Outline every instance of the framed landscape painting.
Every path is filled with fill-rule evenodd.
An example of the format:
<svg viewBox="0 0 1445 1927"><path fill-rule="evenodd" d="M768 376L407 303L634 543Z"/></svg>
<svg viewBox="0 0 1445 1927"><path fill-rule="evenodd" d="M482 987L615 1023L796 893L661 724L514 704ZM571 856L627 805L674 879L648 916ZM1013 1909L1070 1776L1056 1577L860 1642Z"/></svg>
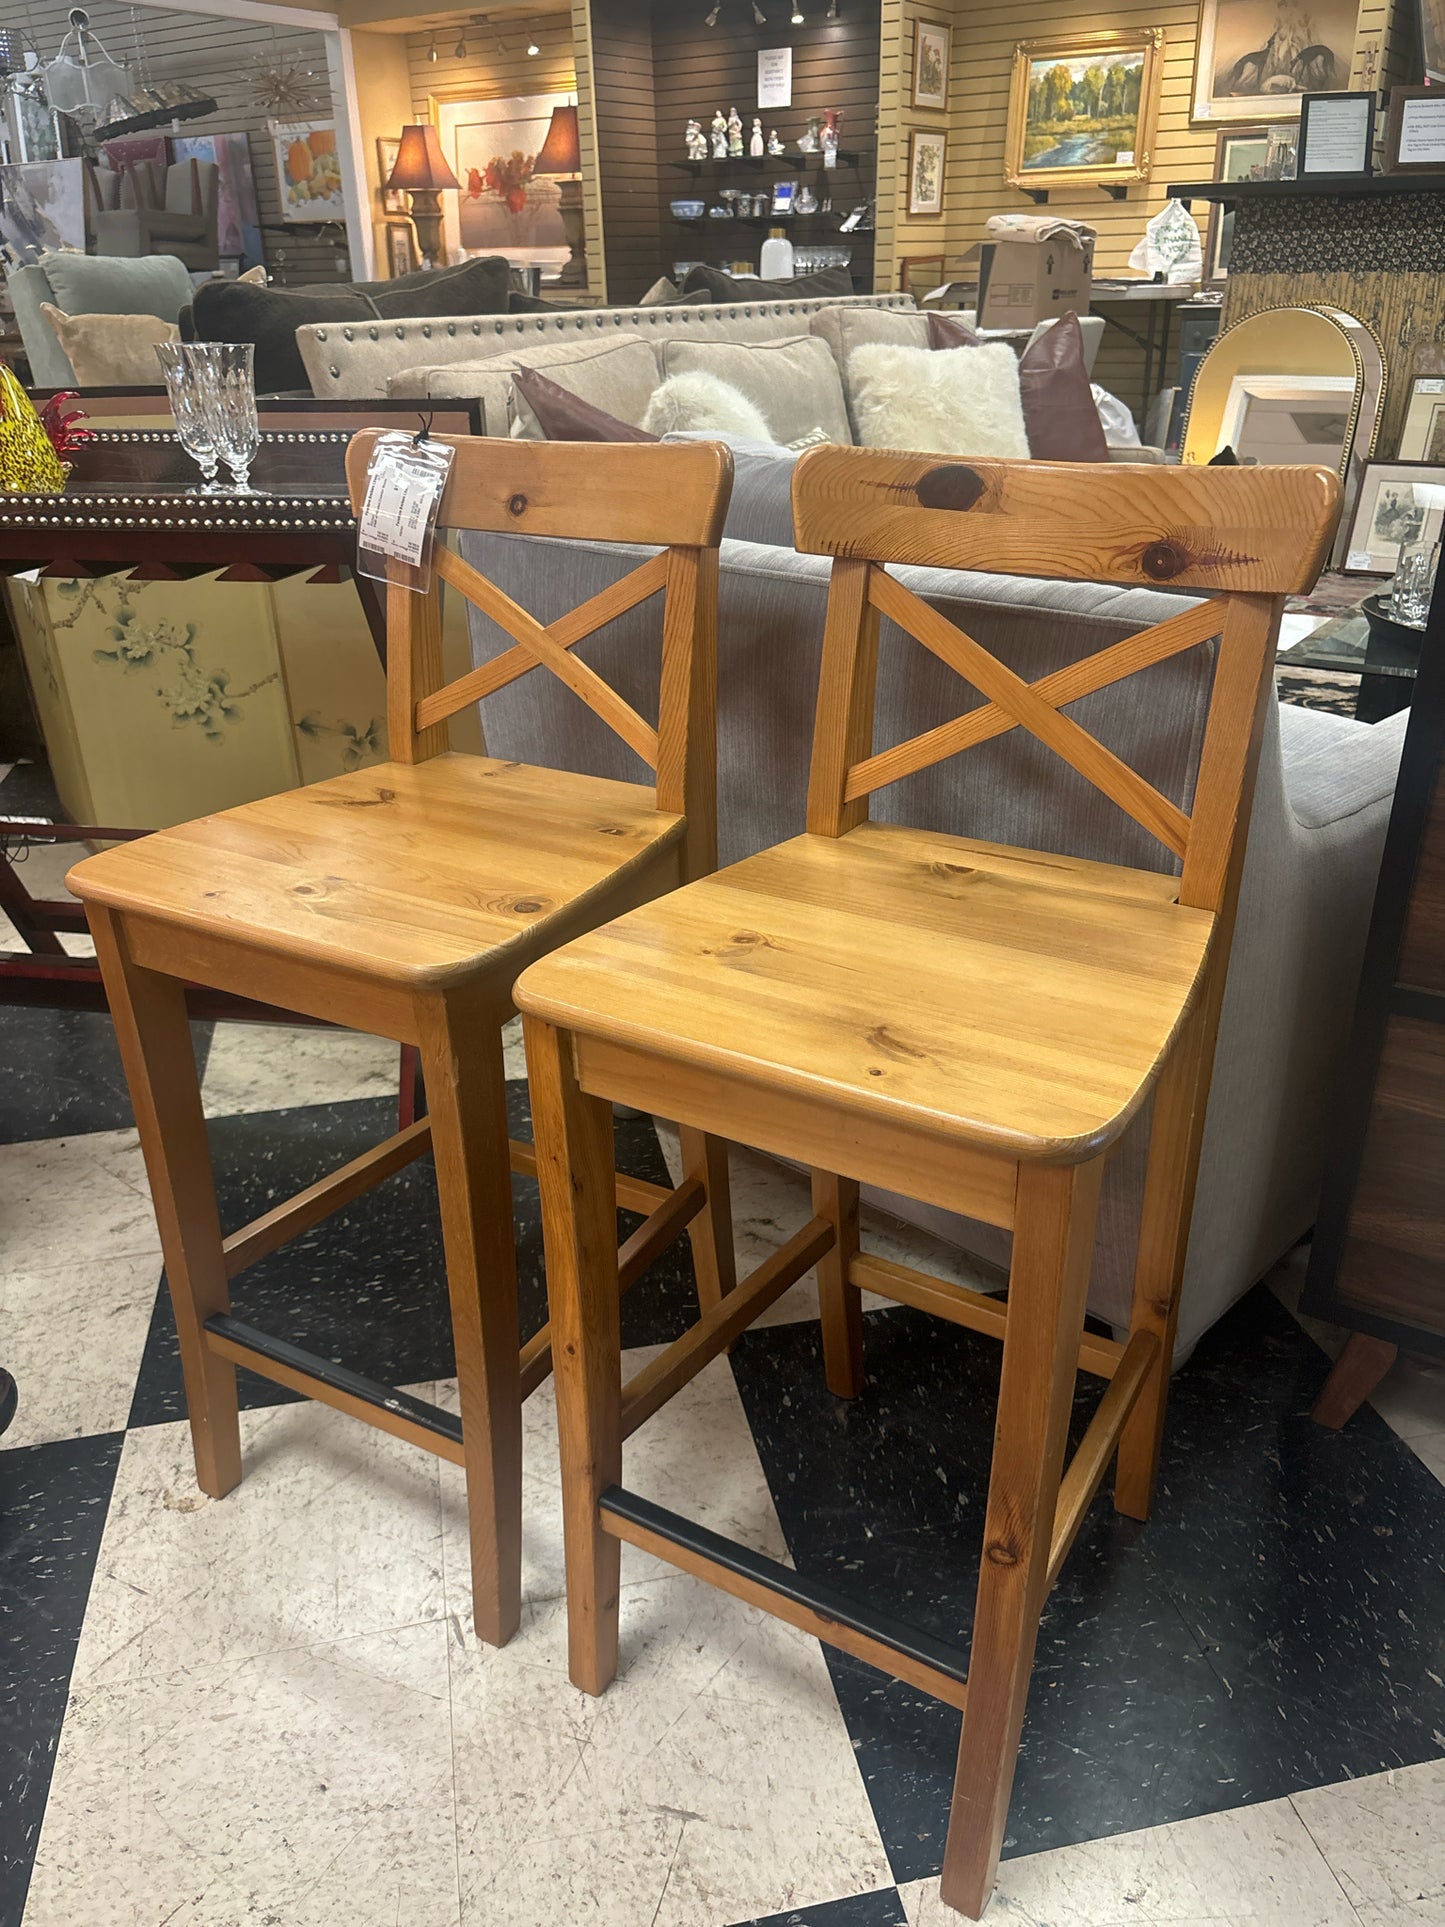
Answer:
<svg viewBox="0 0 1445 1927"><path fill-rule="evenodd" d="M1005 153L1005 179L1018 188L1148 180L1165 34L1162 28L1137 32L1114 32L1022 42L1016 47Z"/></svg>
<svg viewBox="0 0 1445 1927"><path fill-rule="evenodd" d="M1354 58L1360 0L1310 0L1308 7L1295 0L1202 0L1196 61L1192 118L1196 121L1274 121L1299 119L1302 95L1348 89Z"/></svg>
<svg viewBox="0 0 1445 1927"><path fill-rule="evenodd" d="M952 28L946 24L920 19L915 22L914 58L911 105L916 108L943 109L947 107L951 50Z"/></svg>

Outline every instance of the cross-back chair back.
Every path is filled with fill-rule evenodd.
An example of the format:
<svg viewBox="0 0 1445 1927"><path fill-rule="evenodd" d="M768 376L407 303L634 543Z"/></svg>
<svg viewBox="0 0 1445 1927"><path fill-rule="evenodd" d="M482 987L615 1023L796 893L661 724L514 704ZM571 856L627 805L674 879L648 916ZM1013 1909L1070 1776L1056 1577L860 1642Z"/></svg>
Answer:
<svg viewBox="0 0 1445 1927"><path fill-rule="evenodd" d="M795 534L798 549L834 557L809 781L808 830L836 838L867 819L872 792L1018 727L1029 731L1135 820L1182 863L1179 902L1217 912L1223 908L1253 776L1283 595L1312 585L1339 513L1339 481L1324 468L1176 469L1092 468L1082 489L1077 467L973 461L830 447L805 452L793 475ZM1042 578L1197 591L1206 600L1031 684L888 573L888 564L917 564ZM1192 809L1186 812L1063 712L1066 706L1170 657L1217 639L1217 655ZM874 750L879 621L887 617L981 692L985 703L904 743Z"/></svg>
<svg viewBox="0 0 1445 1927"><path fill-rule="evenodd" d="M389 745L393 760L414 765L449 750L447 719L539 668L557 677L653 771L657 809L687 816L685 874L702 875L715 864L715 702L718 545L731 491L732 455L721 444L639 445L537 443L437 436L455 451L437 522L437 534L473 532L622 544L661 544L660 552L557 621L544 626L474 566L437 539L430 589L418 594L396 579L387 585ZM575 653L576 645L657 594L663 597L661 666L655 727ZM444 680L441 652L441 583L447 584L513 638L512 649L449 683ZM353 501L359 508L379 430L355 435L346 462Z"/></svg>

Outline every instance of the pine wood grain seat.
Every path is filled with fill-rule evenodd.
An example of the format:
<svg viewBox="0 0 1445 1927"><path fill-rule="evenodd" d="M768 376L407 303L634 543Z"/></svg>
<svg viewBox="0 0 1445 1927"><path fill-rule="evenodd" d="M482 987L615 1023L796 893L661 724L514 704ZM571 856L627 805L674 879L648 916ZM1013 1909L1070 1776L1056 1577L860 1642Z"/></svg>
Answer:
<svg viewBox="0 0 1445 1927"><path fill-rule="evenodd" d="M1018 1158L1083 1157L1112 1145L1142 1102L1197 989L1215 917L1178 905L1176 878L869 823L838 839L805 835L687 886L555 951L527 972L527 1010L559 1026L729 1074L763 1094L779 1089L860 1115L904 1115L944 1137Z"/></svg>
<svg viewBox="0 0 1445 1927"><path fill-rule="evenodd" d="M1042 1604L1112 1463L1116 1509L1146 1519L1155 1480L1213 1052L1283 595L1313 585L1338 517L1338 481L1319 468L1129 469L1010 464L820 446L795 465L792 497L797 547L833 558L804 835L682 887L548 953L519 977L542 1196L562 1460L571 1679L600 1693L617 1672L620 1542L628 1541L963 1710L962 1731L941 1883L943 1900L977 1918L995 1883ZM1000 1388L971 1643L967 1654L813 1576L771 1561L625 1489L622 1444L810 1267L816 1265L826 1381L843 1398L862 1390L864 1289L1003 1340ZM682 1336L623 1383L609 1162L610 1104L621 1100L812 1167L813 1217ZM869 822L872 792L1018 728L1054 752L1180 861L1165 875ZM1031 684L889 572L898 563L1189 590L1208 598ZM1200 645L1215 652L1191 808L1157 790L1068 714L1079 698ZM863 1250L860 1181L1012 1231L1005 1303ZM1153 1096L1130 1332L1124 1342L1085 1333L1084 1317L1103 1163L1130 1119ZM907 742L874 743L879 624L885 616L970 684L983 700ZM1072 1461L1063 1461L1077 1371L1108 1380Z"/></svg>
<svg viewBox="0 0 1445 1927"><path fill-rule="evenodd" d="M545 626L439 539L429 583L395 568L387 587L388 762L204 818L95 855L72 870L69 884L86 904L144 1151L177 1325L199 1486L220 1498L242 1477L236 1371L241 1364L465 1468L474 1619L479 1636L500 1645L518 1626L521 1601L521 1403L552 1369L549 1326L520 1341L511 1178L537 1169L533 1146L509 1140L503 1040L516 972L547 949L714 867L717 559L733 470L721 446L584 446L440 438L454 449L438 529L629 545L613 584ZM397 1040L420 1061L430 1114L228 1235L220 1221L185 1002L187 984L239 990L268 1004ZM235 1275L430 1150L435 1160L460 1412L447 1412L236 1317L229 1288ZM636 784L450 752L447 718L540 670L562 681L653 771L653 783ZM683 1126L681 1182L663 1185L609 1169L609 1195L643 1220L616 1252L612 1288L620 1295L685 1231L691 1241L700 1307L711 1309L735 1283L725 1150L700 1131ZM641 715L576 652L591 634L656 597L662 638L655 723ZM443 582L501 627L512 645L448 685L442 671L440 595ZM360 506L377 431L355 435L347 455L352 501Z"/></svg>
<svg viewBox="0 0 1445 1927"><path fill-rule="evenodd" d="M295 956L417 987L443 988L463 982L483 968L514 973L559 916L584 914L589 902L611 903L633 873L676 858L687 823L681 813L658 811L651 788L451 752L416 765L384 763L180 825L89 859L73 875L86 900L245 944L279 944Z"/></svg>

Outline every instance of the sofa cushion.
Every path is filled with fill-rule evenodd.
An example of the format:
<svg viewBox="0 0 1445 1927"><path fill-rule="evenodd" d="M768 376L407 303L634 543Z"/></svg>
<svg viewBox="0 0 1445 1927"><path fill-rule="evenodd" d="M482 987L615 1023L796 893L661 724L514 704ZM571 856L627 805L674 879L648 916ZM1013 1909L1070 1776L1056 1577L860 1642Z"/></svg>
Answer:
<svg viewBox="0 0 1445 1927"><path fill-rule="evenodd" d="M179 339L178 324L148 315L121 315L101 314L68 316L52 303L41 303L41 313L50 324L73 369L77 383L82 387L133 386L159 387L163 376L154 350L157 344Z"/></svg>
<svg viewBox="0 0 1445 1927"><path fill-rule="evenodd" d="M664 375L698 372L712 374L740 389L761 413L776 443L793 444L820 427L831 441L849 445L853 440L838 366L824 342L812 336L798 335L775 340L743 343L670 338L661 345L660 358Z"/></svg>
<svg viewBox="0 0 1445 1927"><path fill-rule="evenodd" d="M854 292L851 274L847 268L829 269L785 280L767 280L752 276L737 277L704 264L698 264L689 270L681 288L684 298L703 290L716 303L796 298L819 298L832 295L850 295Z"/></svg>
<svg viewBox="0 0 1445 1927"><path fill-rule="evenodd" d="M555 441L603 442L652 442L661 439L649 431L626 422L586 400L534 368L518 366L513 373L514 393L527 407L545 439Z"/></svg>
<svg viewBox="0 0 1445 1927"><path fill-rule="evenodd" d="M723 432L676 432L663 438L669 441L709 440L722 442L732 451L734 467L733 485L724 531L724 538L793 551L794 535L791 483L799 453L769 441L756 441Z"/></svg>
<svg viewBox="0 0 1445 1927"><path fill-rule="evenodd" d="M470 362L418 366L391 377L387 391L392 398L480 399L485 407L487 433L505 436L515 407L524 439L546 439L540 423L513 386L512 376L518 368L541 368L555 381L606 413L637 427L660 377L653 345L635 337L585 337L545 343Z"/></svg>
<svg viewBox="0 0 1445 1927"><path fill-rule="evenodd" d="M841 307L824 309L810 319L810 333L828 345L842 376L853 350L863 345L876 342L909 347L929 347L930 317L924 313ZM855 443L859 438L858 425L850 412L850 425ZM848 397L846 377L844 384L845 405Z"/></svg>
<svg viewBox="0 0 1445 1927"><path fill-rule="evenodd" d="M644 418L644 426L660 435L687 431L728 433L759 442L771 439L771 427L760 409L736 386L709 372L694 370L671 375L654 392Z"/></svg>
<svg viewBox="0 0 1445 1927"><path fill-rule="evenodd" d="M264 392L307 387L306 371L295 339L296 328L316 321L363 322L386 316L505 313L507 304L507 262L501 257L486 257L443 270L422 270L384 282L323 284L293 289L255 286L236 281L214 280L197 289L191 308L189 328L182 322L183 337L204 341L249 341L255 345L257 389Z"/></svg>
<svg viewBox="0 0 1445 1927"><path fill-rule="evenodd" d="M1002 341L962 352L940 354L929 349L867 344L854 351L847 367L850 405L858 422L860 441L866 446L980 457L1027 459L1030 449L1021 403L1018 359L1009 345Z"/></svg>

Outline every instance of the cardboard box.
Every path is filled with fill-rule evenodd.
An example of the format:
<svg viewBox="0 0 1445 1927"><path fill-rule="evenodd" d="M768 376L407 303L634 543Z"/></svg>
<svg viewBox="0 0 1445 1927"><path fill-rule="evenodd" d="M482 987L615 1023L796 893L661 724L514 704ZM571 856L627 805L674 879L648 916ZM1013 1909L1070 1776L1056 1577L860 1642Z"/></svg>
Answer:
<svg viewBox="0 0 1445 1927"><path fill-rule="evenodd" d="M1085 240L1060 226L1047 235L981 243L978 249L979 273L978 327L983 328L1027 328L1071 310L1081 317L1089 313L1094 244L1092 235Z"/></svg>

